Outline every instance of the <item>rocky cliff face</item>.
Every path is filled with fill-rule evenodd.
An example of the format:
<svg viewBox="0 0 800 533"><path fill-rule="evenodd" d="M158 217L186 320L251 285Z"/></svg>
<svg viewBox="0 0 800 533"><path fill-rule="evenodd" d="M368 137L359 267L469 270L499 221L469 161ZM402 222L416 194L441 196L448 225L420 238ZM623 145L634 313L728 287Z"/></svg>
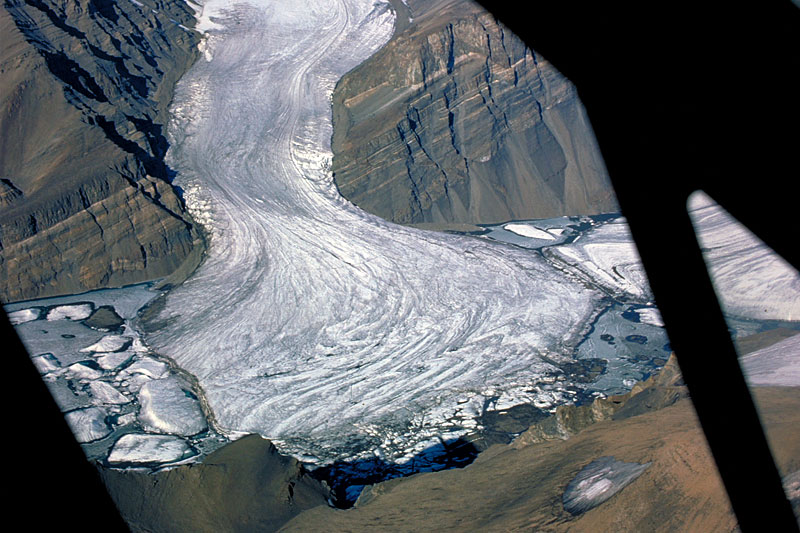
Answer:
<svg viewBox="0 0 800 533"><path fill-rule="evenodd" d="M185 212L182 202L168 182L171 175L163 160L167 147L165 128L174 83L196 58L198 37L189 27L195 19L184 1L144 0L138 2L103 0L7 0L0 11L3 46L0 52L0 179L0 298L5 302L127 284L192 269L202 253L202 239Z"/></svg>
<svg viewBox="0 0 800 533"><path fill-rule="evenodd" d="M596 142L574 87L556 69L474 3L463 0L442 0L435 2L410 1L412 23L398 33L380 52L341 79L334 93L333 173L341 194L364 209L397 223L490 223L519 219L614 211L618 209Z"/></svg>

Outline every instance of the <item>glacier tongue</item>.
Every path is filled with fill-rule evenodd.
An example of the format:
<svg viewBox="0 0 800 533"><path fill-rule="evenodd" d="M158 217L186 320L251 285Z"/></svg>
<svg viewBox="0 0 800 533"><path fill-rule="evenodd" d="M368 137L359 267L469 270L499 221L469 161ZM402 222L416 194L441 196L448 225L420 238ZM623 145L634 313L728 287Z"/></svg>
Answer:
<svg viewBox="0 0 800 533"><path fill-rule="evenodd" d="M169 160L195 218L203 222L211 238L207 259L190 280L170 292L148 331L148 343L197 377L220 426L232 431L254 431L283 443L284 450L330 462L353 453L353 443L391 450L388 441L404 445L445 431L459 433L448 420L461 409L457 401L465 396L522 392L555 367L541 357L562 358L588 321L599 295L554 269L536 253L469 237L426 232L393 225L357 209L338 194L329 172L331 124L330 95L337 80L388 41L393 29L393 15L387 4L370 0L334 0L221 2L212 0L203 5L208 20L205 55L178 84L174 101Z"/></svg>

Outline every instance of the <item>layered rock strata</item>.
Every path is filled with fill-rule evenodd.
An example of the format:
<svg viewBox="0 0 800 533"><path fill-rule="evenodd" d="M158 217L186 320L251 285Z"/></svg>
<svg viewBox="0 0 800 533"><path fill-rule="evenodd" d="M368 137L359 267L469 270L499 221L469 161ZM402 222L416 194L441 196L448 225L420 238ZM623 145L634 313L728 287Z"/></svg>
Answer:
<svg viewBox="0 0 800 533"><path fill-rule="evenodd" d="M121 285L166 276L179 270L190 271L201 257L202 238L192 224L176 191L169 184L170 172L163 160L168 146L165 130L174 83L197 57L198 34L189 28L194 22L192 11L184 2L87 0L60 2L53 0L8 0L0 11L2 94L0 106L0 297L5 302Z"/></svg>
<svg viewBox="0 0 800 533"><path fill-rule="evenodd" d="M363 209L400 224L495 223L507 220L618 211L599 150L574 86L551 65L476 4L465 0L409 1L411 24L401 20L394 38L373 57L340 79L333 96L334 122L332 171L341 194Z"/></svg>

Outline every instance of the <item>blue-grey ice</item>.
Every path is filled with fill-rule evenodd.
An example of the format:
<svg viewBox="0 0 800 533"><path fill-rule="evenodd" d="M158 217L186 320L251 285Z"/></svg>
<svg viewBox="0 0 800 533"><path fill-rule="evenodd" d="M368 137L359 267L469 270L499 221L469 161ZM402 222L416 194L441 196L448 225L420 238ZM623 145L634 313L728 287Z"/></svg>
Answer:
<svg viewBox="0 0 800 533"><path fill-rule="evenodd" d="M581 514L603 503L636 479L648 468L651 463L640 464L618 461L610 456L604 456L593 461L583 468L567 486L562 498L564 509L574 515Z"/></svg>
<svg viewBox="0 0 800 533"><path fill-rule="evenodd" d="M144 429L152 432L186 436L194 435L208 428L206 420L197 400L186 394L175 377L171 377L149 381L142 386L138 395L138 400L140 407L138 418Z"/></svg>
<svg viewBox="0 0 800 533"><path fill-rule="evenodd" d="M190 209L211 235L207 259L190 279L170 292L156 320L164 325L147 336L148 344L197 377L220 426L230 431L253 431L278 441L285 451L331 460L351 451L353 441L402 442L403 438L426 439L449 428L460 398L490 391L514 395L556 368L542 357L564 360L586 327L601 295L529 251L475 238L422 231L396 226L360 210L339 196L330 174L331 94L337 79L377 50L392 35L394 16L386 1L361 0L205 1L199 28L208 30L202 46L203 56L178 84L172 109L170 163Z"/></svg>

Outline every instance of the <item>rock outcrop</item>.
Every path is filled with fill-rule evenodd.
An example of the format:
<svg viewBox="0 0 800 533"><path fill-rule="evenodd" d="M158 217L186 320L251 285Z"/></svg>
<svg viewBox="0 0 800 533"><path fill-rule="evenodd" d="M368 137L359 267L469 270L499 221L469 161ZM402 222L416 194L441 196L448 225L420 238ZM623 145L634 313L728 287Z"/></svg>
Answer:
<svg viewBox="0 0 800 533"><path fill-rule="evenodd" d="M618 211L616 200L588 120L574 87L561 73L477 5L466 0L409 1L412 24L402 21L393 39L373 57L340 79L333 96L334 122L332 171L340 193L361 208L392 221L405 224L494 223L508 220Z"/></svg>
<svg viewBox="0 0 800 533"><path fill-rule="evenodd" d="M294 516L309 508L326 505L328 490L324 485L307 475L297 460L280 454L272 443L256 435L249 435L230 444L209 455L202 463L187 465L155 473L116 470L101 468L101 476L121 514L132 531L164 532L171 531L274 531Z"/></svg>
<svg viewBox="0 0 800 533"><path fill-rule="evenodd" d="M117 2L110 0L8 0L0 11L0 31L4 37L0 58L0 178L0 299L5 302L121 285L192 270L203 250L202 238L190 220L176 191L169 185L170 173L163 160L168 146L165 130L174 83L197 57L198 34L189 28L195 21L187 3L152 0Z"/></svg>

